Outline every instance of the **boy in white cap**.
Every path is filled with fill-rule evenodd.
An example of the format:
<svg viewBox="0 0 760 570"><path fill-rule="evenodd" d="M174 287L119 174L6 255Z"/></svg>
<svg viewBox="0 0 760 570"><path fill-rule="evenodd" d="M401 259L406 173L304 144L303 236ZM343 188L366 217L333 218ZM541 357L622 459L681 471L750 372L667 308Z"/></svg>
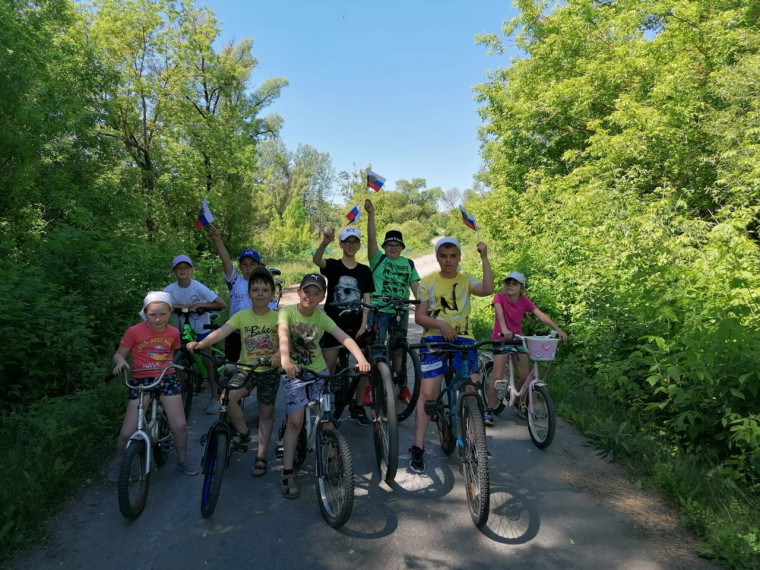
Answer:
<svg viewBox="0 0 760 570"><path fill-rule="evenodd" d="M339 246L343 253L341 259L323 259L325 248L334 240L335 230L330 228L324 232L322 240L311 260L320 268L320 273L327 278L327 292L324 312L336 323L338 327L356 341L367 329L367 313L363 310L359 313L345 312L345 308L335 308L335 304L342 304L362 301L369 305L371 294L374 290L374 282L369 267L356 261L355 257L361 243L361 231L351 225L342 229L339 235ZM371 422L363 407L363 397L368 386L368 377L362 377L357 386L354 403L349 407L350 417L362 425L369 426ZM325 333L319 343L328 369L332 374L335 370L336 364L342 344L329 333Z"/></svg>
<svg viewBox="0 0 760 570"><path fill-rule="evenodd" d="M172 363L173 354L180 346L180 337L178 329L168 324L172 313L171 297L168 293L159 291L150 291L144 299L140 314L144 321L129 328L125 333L113 358L114 363L113 374L118 375L124 370L130 370L130 365L126 358L131 355L131 385L135 386L151 384L167 365ZM154 390L159 393L174 439L177 456L177 469L188 475L195 475L200 471L197 467L189 464L187 460L187 425L181 398L181 386L176 372L170 372L165 375L162 381ZM113 482L118 481L121 464L127 442L137 428L137 409L139 394L137 389L127 391L129 398L124 420L117 442L116 457L108 467L108 479Z"/></svg>
<svg viewBox="0 0 760 570"><path fill-rule="evenodd" d="M459 344L475 344L470 324L470 296L489 296L495 288L486 246L482 241L476 245L481 258L483 273L483 281L479 282L467 275L459 272L458 268L461 258L461 246L454 237L443 237L436 243L435 251L440 270L422 279L418 291L419 304L416 309L415 322L424 328L422 341L447 341ZM416 417L413 446L409 450L411 454L410 470L416 473L425 472L424 453L424 440L430 417L425 410L425 402L438 399L446 364L445 356L420 349L420 358L422 371L420 393L416 408ZM457 359L468 358L470 369L475 370L478 365L477 350L468 350L456 354ZM480 376L473 373L472 382L480 382Z"/></svg>
<svg viewBox="0 0 760 570"><path fill-rule="evenodd" d="M185 308L192 310L201 308L213 311L224 309L227 305L219 296L203 284L192 278L194 270L192 261L187 255L177 255L172 262L172 272L178 281L165 286L164 291L170 294L174 308ZM211 320L209 313L190 314L189 322L198 341L203 339L211 332L206 326L210 324ZM214 365L206 358L205 362L210 383L211 400L206 409L206 413L214 414L219 412L218 391L214 376Z"/></svg>

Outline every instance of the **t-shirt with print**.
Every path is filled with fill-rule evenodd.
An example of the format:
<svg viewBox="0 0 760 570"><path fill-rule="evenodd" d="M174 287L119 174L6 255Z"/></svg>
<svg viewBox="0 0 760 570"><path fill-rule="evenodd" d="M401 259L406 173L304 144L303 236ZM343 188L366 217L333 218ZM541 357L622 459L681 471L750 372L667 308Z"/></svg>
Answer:
<svg viewBox="0 0 760 570"><path fill-rule="evenodd" d="M251 307L252 303L248 294L248 281L233 268L232 274L224 276L228 289L230 300L230 304L229 315L231 316L243 310Z"/></svg>
<svg viewBox="0 0 760 570"><path fill-rule="evenodd" d="M327 367L322 354L319 343L321 337L324 332L332 330L336 327L335 322L321 310L317 309L310 317L305 317L298 312L297 305L291 305L281 309L278 313L278 323L284 323L288 326L290 345L290 359L293 364L316 373L322 373Z"/></svg>
<svg viewBox="0 0 760 570"><path fill-rule="evenodd" d="M521 323L523 318L526 313L532 313L536 308L532 301L528 298L522 295L514 302L509 301L507 295L503 293L497 293L494 297L492 305L500 304L504 313L505 321L508 331L514 334L522 335ZM494 321L494 327L491 339L498 340L502 331L498 321L495 316Z"/></svg>
<svg viewBox="0 0 760 570"><path fill-rule="evenodd" d="M362 319L362 312L352 312L340 314L344 309L335 309L333 303L349 303L361 301L364 294L374 292L375 286L369 266L359 263L353 268L346 267L340 259L327 259L325 267L320 269L321 274L327 278L327 292L325 304L325 313L345 332L353 338L360 328Z"/></svg>
<svg viewBox="0 0 760 570"><path fill-rule="evenodd" d="M158 376L168 363L172 362L174 351L180 347L180 337L178 329L170 325L163 331L156 331L150 328L147 323L143 322L129 328L122 337L120 344L129 348L132 359L132 375L136 378L146 378Z"/></svg>
<svg viewBox="0 0 760 570"><path fill-rule="evenodd" d="M198 303L211 303L219 296L206 286L196 280L192 279L188 287L183 288L176 282L170 284L163 289L171 295L172 304L192 305ZM199 334L208 334L209 330L204 327L212 322L208 313L198 314L190 314L189 322L194 333Z"/></svg>
<svg viewBox="0 0 760 570"><path fill-rule="evenodd" d="M391 259L379 249L370 261L375 288L375 294L405 299L409 299L409 289L412 282L419 281L420 277L412 262L408 258L400 256L396 259ZM381 312L394 313L393 308L389 307L381 310ZM373 304L380 303L373 300Z"/></svg>
<svg viewBox="0 0 760 570"><path fill-rule="evenodd" d="M265 315L257 315L250 309L237 312L226 323L241 333L242 348L238 363L252 365L257 364L259 357L271 357L278 349L277 318L277 312L269 310ZM268 365L260 367L260 370L271 369L272 367Z"/></svg>
<svg viewBox="0 0 760 570"><path fill-rule="evenodd" d="M444 278L437 272L424 278L420 283L418 291L418 300L428 303L427 315L433 318L442 320L449 324L455 329L457 336L468 338L473 338L469 319L471 307L470 300L473 289L479 282L465 274L459 273L453 278ZM440 329L424 329L423 336L433 336L440 335Z"/></svg>

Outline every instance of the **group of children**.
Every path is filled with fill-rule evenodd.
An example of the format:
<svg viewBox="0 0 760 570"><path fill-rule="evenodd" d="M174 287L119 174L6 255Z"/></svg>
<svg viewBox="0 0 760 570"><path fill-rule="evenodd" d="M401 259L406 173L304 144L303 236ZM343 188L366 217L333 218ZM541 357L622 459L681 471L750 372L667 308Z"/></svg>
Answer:
<svg viewBox="0 0 760 570"><path fill-rule="evenodd" d="M373 312L345 312L334 305L361 301L372 302L373 294L408 298L410 289L420 303L415 310L415 322L423 328L423 340L475 344L470 321L470 296L487 296L493 293L494 281L484 242L476 245L482 264L482 282L460 272L461 246L455 238L445 237L436 242L435 253L440 269L421 280L413 262L400 254L406 248L400 231L390 230L378 248L372 202L368 199L364 204L368 217L368 267L354 258L361 244L361 231L349 225L339 233L340 259L324 259L325 248L335 239L335 230L326 230L312 259L321 271L304 276L298 288L298 303L275 311L270 307L275 282L256 251L249 248L239 254L237 272L215 226L207 227L221 261L230 295L230 319L211 333L203 329L203 318L192 324L198 339L185 345L189 351L203 350L224 339L226 358L244 365L238 373L248 375L248 367L269 356L269 365L257 368L247 385L230 393L229 419L236 431L232 445L241 446L251 440L239 400L258 387L259 413L259 442L252 475L257 478L267 473L267 450L273 427L275 401L282 375L287 417L283 454L282 493L287 499L300 496L293 467L296 445L308 401L305 388L294 381L300 367L318 374L334 372L340 348L345 348L355 357L359 372L369 372L370 365L356 342L372 324ZM132 354L132 383L153 381L171 353L179 348L179 332L168 323L173 307L223 309L226 303L192 277L192 261L186 256L176 256L171 267L177 280L162 292L149 292L143 303L143 322L128 329L114 357L114 374L128 367L126 356ZM520 324L525 313L532 313L566 340L566 334L525 296L525 276L514 271L505 277L503 290L494 297L494 340L521 333ZM431 418L425 411L425 402L438 398L445 365L443 358L424 349L420 351L422 370L420 395L415 412L414 440L411 449L410 471L424 473L424 438ZM176 374L168 374L158 389L176 442L178 469L191 476L200 471L187 460L187 425L180 398L180 387ZM127 410L117 446L117 456L109 471L109 478L118 477L118 464L136 424L137 391L130 390ZM365 412L367 379L359 385L349 415L364 426L371 423ZM494 355L494 380L503 377L507 353ZM380 312L378 327L381 342L386 336L392 313ZM497 398L491 382L487 396L486 425L494 425L490 405ZM518 370L523 381L528 375L527 359L525 354L518 356ZM217 386L212 386L212 398L207 413L218 412ZM477 370L477 350L466 351L472 369ZM322 383L314 383L309 396L318 398ZM409 400L410 394L402 390L398 397ZM326 297L325 311L317 310Z"/></svg>

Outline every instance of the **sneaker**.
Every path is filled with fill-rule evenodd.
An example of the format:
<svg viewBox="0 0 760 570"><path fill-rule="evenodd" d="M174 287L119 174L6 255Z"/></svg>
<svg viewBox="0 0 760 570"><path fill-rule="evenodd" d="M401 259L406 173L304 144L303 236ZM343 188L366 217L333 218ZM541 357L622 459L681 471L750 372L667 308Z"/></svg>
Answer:
<svg viewBox="0 0 760 570"><path fill-rule="evenodd" d="M180 471L186 475L191 476L195 476L200 472L199 468L192 465L186 461L184 462L177 462L176 469Z"/></svg>
<svg viewBox="0 0 760 570"><path fill-rule="evenodd" d="M484 425L489 427L493 427L495 424L493 410L490 408L486 408L484 415Z"/></svg>
<svg viewBox="0 0 760 570"><path fill-rule="evenodd" d="M416 446L412 446L409 450L411 457L409 467L412 472L417 473L425 473L424 450Z"/></svg>
<svg viewBox="0 0 760 570"><path fill-rule="evenodd" d="M502 402L505 397L508 384L507 380L501 379L494 381L494 387L497 393L497 401Z"/></svg>
<svg viewBox="0 0 760 570"><path fill-rule="evenodd" d="M371 391L371 387L367 385L363 398L363 405L366 406L370 406L373 404Z"/></svg>
<svg viewBox="0 0 760 570"><path fill-rule="evenodd" d="M350 417L356 421L363 426L371 426L372 424L371 420L368 417L363 407L359 406L351 406L349 409L350 413Z"/></svg>
<svg viewBox="0 0 760 570"><path fill-rule="evenodd" d="M221 406L221 404L216 400L211 400L206 408L205 412L210 415L219 413Z"/></svg>
<svg viewBox="0 0 760 570"><path fill-rule="evenodd" d="M107 471L107 477L108 481L114 483L118 482L121 468L121 460L114 460L110 462Z"/></svg>
<svg viewBox="0 0 760 570"><path fill-rule="evenodd" d="M410 391L407 386L405 386L400 389L398 396L398 399L405 404L407 404L411 401L412 397L412 395Z"/></svg>

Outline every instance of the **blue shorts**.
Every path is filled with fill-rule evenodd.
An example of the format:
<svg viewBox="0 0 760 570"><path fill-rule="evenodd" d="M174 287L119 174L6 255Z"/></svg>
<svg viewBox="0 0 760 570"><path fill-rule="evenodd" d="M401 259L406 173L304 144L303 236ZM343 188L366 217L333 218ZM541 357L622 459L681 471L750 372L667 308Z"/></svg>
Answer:
<svg viewBox="0 0 760 570"><path fill-rule="evenodd" d="M298 378L291 379L283 375L282 377L285 396L286 415L305 407L310 401L321 398L324 385L324 380L319 380L305 386L301 385L303 381ZM321 375L326 375L330 372L326 369L319 373Z"/></svg>
<svg viewBox="0 0 760 570"><path fill-rule="evenodd" d="M176 373L165 374L163 381L148 392L161 396L171 396L181 394L181 386L178 377ZM130 381L130 385L135 386L143 385L143 386L151 384L156 380L157 376L143 378L137 378L133 377ZM139 399L139 391L136 389L128 389L129 400L135 400Z"/></svg>
<svg viewBox="0 0 760 570"><path fill-rule="evenodd" d="M386 339L391 322L395 315L394 313L388 313L380 312L378 316L377 323L378 332L377 341L379 343L384 343ZM396 332L396 339L404 339L407 337L408 323L408 318L406 319L402 318ZM370 329L374 323L374 313L370 310L367 320L367 328ZM378 356L383 352L377 349L371 351L371 357Z"/></svg>
<svg viewBox="0 0 760 570"><path fill-rule="evenodd" d="M196 341L199 342L206 338L210 333L212 331L206 331L204 332L195 334L196 338Z"/></svg>
<svg viewBox="0 0 760 570"><path fill-rule="evenodd" d="M421 348L419 352L421 367L421 378L435 378L444 375L448 361L451 352L447 351L441 352L431 352L426 348ZM479 371L479 361L477 349L457 351L453 353L453 366L455 370L459 369L462 365L465 357L468 363L471 374ZM429 336L421 338L421 342L447 342L440 336ZM461 337L457 337L456 344L462 344L475 345L475 340Z"/></svg>

